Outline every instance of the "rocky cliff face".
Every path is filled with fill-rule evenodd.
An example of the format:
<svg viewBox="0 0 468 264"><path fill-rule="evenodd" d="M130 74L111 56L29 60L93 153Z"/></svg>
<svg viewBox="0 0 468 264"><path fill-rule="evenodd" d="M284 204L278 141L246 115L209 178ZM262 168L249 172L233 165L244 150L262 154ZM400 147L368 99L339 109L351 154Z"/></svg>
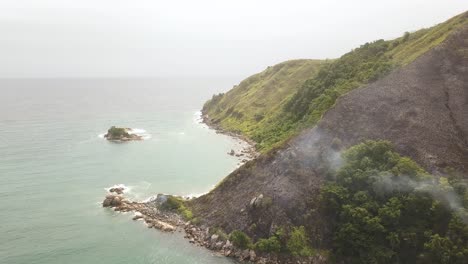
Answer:
<svg viewBox="0 0 468 264"><path fill-rule="evenodd" d="M400 153L411 157L433 173L442 173L448 165L468 175L468 28L466 26L453 34L442 44L426 53L410 64L394 71L386 77L371 84L353 91L339 99L334 107L326 113L316 127L306 130L283 146L248 163L231 174L211 192L193 201L192 206L195 214L201 216L208 225L221 227L229 232L235 229L243 230L254 238L269 236L275 227L285 225L304 225L309 231L313 246L322 247L327 244L328 226L318 207L318 193L329 169L339 165L339 153L341 149L361 142L367 139L384 139L393 142ZM261 194L262 202L255 204L256 200Z"/></svg>

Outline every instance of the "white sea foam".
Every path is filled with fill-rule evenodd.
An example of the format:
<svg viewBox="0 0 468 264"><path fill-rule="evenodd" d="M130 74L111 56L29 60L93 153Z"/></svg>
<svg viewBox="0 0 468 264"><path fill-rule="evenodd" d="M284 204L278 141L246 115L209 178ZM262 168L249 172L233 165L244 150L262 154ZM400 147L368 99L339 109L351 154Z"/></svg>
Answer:
<svg viewBox="0 0 468 264"><path fill-rule="evenodd" d="M194 121L197 123L201 123L203 122L202 113L201 111L196 111L194 114Z"/></svg>
<svg viewBox="0 0 468 264"><path fill-rule="evenodd" d="M209 190L204 192L198 193L192 193L185 195L184 195L181 197L192 199L192 198L196 198L204 195L210 193L208 192L212 190L217 186L213 185L209 188Z"/></svg>
<svg viewBox="0 0 468 264"><path fill-rule="evenodd" d="M149 139L151 138L151 134L149 134L146 130L138 128L132 128L127 132L130 134L132 134L140 136L144 139Z"/></svg>
<svg viewBox="0 0 468 264"><path fill-rule="evenodd" d="M195 198L199 197L208 193L209 192L204 192L202 193L196 193L185 195L182 197L189 199Z"/></svg>
<svg viewBox="0 0 468 264"><path fill-rule="evenodd" d="M202 112L200 111L196 111L194 114L194 123L198 124L205 128L209 128L208 127L203 121Z"/></svg>
<svg viewBox="0 0 468 264"><path fill-rule="evenodd" d="M130 199L131 200L140 201L144 199L150 194L151 194L150 188L152 184L150 182L142 181L135 184L136 185L126 186L129 190L126 194L126 197Z"/></svg>
<svg viewBox="0 0 468 264"><path fill-rule="evenodd" d="M147 131L143 129L137 128L129 128L131 129L127 132L130 134L145 134Z"/></svg>
<svg viewBox="0 0 468 264"><path fill-rule="evenodd" d="M123 188L123 191L125 195L125 197L131 200L138 201L149 202L153 197L153 196L149 197L150 198L144 199L148 196L151 183L144 181L142 181L134 185L116 184L112 186L105 189L108 193L111 188ZM155 199L157 197L155 196L154 196Z"/></svg>
<svg viewBox="0 0 468 264"><path fill-rule="evenodd" d="M148 198L143 200L144 203L150 202L156 199L157 197L157 195L153 195L149 197Z"/></svg>

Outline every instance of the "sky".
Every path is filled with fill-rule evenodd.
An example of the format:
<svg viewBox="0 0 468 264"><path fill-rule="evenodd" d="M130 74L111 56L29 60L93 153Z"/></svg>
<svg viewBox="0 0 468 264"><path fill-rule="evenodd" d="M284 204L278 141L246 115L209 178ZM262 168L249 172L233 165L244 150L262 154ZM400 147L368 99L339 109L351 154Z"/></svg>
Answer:
<svg viewBox="0 0 468 264"><path fill-rule="evenodd" d="M468 10L468 0L287 0L239 0L231 1L209 0L175 0L169 1L143 0L0 0L0 78L110 77L234 76L249 76L281 61L303 58L321 59L338 57L363 43L379 39L390 39L401 36L404 32L432 26Z"/></svg>

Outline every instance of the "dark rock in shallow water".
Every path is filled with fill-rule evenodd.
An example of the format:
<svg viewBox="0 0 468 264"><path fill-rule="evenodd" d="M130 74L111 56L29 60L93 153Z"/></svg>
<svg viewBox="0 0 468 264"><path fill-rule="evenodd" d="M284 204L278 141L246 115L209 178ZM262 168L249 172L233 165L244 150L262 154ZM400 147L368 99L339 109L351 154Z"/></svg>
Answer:
<svg viewBox="0 0 468 264"><path fill-rule="evenodd" d="M131 128L124 128L112 126L104 136L107 140L116 141L123 141L142 140L143 138L144 137L135 134L131 134L132 130Z"/></svg>
<svg viewBox="0 0 468 264"><path fill-rule="evenodd" d="M111 206L118 206L122 204L121 199L121 197L117 196L116 196L112 199L111 204Z"/></svg>
<svg viewBox="0 0 468 264"><path fill-rule="evenodd" d="M124 188L122 187L114 187L116 188L112 188L108 191L112 193L123 194L124 190Z"/></svg>
<svg viewBox="0 0 468 264"><path fill-rule="evenodd" d="M143 216L141 215L136 215L131 219L136 220L143 218Z"/></svg>
<svg viewBox="0 0 468 264"><path fill-rule="evenodd" d="M105 207L116 207L122 205L122 198L120 196L114 195L107 195L105 199L102 204L104 208Z"/></svg>
<svg viewBox="0 0 468 264"><path fill-rule="evenodd" d="M103 202L103 207L107 207L111 206L111 201L113 200L106 198Z"/></svg>

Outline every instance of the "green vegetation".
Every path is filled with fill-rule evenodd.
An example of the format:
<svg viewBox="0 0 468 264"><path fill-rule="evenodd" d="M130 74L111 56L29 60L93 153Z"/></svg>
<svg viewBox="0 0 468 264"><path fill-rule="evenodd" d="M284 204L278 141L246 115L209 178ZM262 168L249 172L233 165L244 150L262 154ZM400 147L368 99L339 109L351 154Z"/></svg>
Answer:
<svg viewBox="0 0 468 264"><path fill-rule="evenodd" d="M305 256L303 257L315 255L314 254L314 250L309 246L309 240L306 233L305 228L302 226L298 227L293 227L292 231L291 231L289 240L287 242L287 246L288 252L294 256Z"/></svg>
<svg viewBox="0 0 468 264"><path fill-rule="evenodd" d="M412 33L406 32L402 37L392 41L392 46L394 46L388 54L392 61L399 64L405 65L411 62L429 50L440 44L446 39L448 35L461 26L467 24L468 17L466 12L464 13L452 18L445 22L427 29L422 29Z"/></svg>
<svg viewBox="0 0 468 264"><path fill-rule="evenodd" d="M339 170L327 173L328 180L321 190L319 210L313 209L324 217L331 230L330 261L340 263L465 263L468 258L468 186L461 176L451 173L446 177L430 175L410 158L400 156L387 141L368 141L350 148L343 154L344 164ZM317 124L325 113L334 106L339 97L357 88L380 79L396 68L406 65L444 41L448 35L461 26L468 24L468 12L436 26L414 32L406 32L399 38L390 41L380 40L365 44L335 60L310 63L311 69L303 68L307 61L293 61L277 65L247 79L227 93L216 95L204 105L203 112L208 115L211 122L226 130L241 133L256 141L259 150L267 152L280 145L303 129ZM285 226L269 237L258 239L254 245L248 235L240 231L233 231L229 237L236 246L242 248L254 248L260 252L290 254L294 256L310 256L315 254L308 236L314 234L302 226ZM252 224L244 231L253 235L257 224ZM244 170L256 166L253 162L245 165ZM320 238L310 236L315 245ZM332 144L339 146L340 142L337 138ZM233 181L234 177L229 177L224 181ZM301 71L300 78L293 77ZM314 223L303 222L308 227Z"/></svg>
<svg viewBox="0 0 468 264"><path fill-rule="evenodd" d="M162 209L164 210L168 210L177 211L184 219L188 221L193 219L193 214L191 210L186 207L185 202L181 197L172 196L168 196L166 202L162 204Z"/></svg>
<svg viewBox="0 0 468 264"><path fill-rule="evenodd" d="M270 118L271 113L279 111L287 98L297 90L304 81L314 76L319 67L324 62L317 60L293 60L284 62L268 68L262 72L254 75L246 79L225 94L214 95L212 99L205 103L203 110L204 114L208 114L213 123L217 123L224 129L244 134L252 138L256 135L256 130L263 126L262 120Z"/></svg>
<svg viewBox="0 0 468 264"><path fill-rule="evenodd" d="M218 234L218 238L223 241L227 241L229 238L229 237L221 228L213 227L214 228L210 228L209 231L210 235L216 234L217 236Z"/></svg>
<svg viewBox="0 0 468 264"><path fill-rule="evenodd" d="M263 252L268 253L272 252L279 253L281 249L281 244L277 236L273 236L267 239L259 239L255 244L255 249L260 251Z"/></svg>
<svg viewBox="0 0 468 264"><path fill-rule="evenodd" d="M232 232L231 233L229 237L229 238L233 245L242 249L247 249L252 247L252 242L249 236L243 232L238 230L236 230Z"/></svg>
<svg viewBox="0 0 468 264"><path fill-rule="evenodd" d="M261 252L268 253L283 253L290 254L297 257L306 257L315 255L315 250L310 246L310 242L304 226L297 227L292 225L289 232L285 232L285 228L279 228L271 237L267 238L262 238L257 241L254 246L255 249Z"/></svg>
<svg viewBox="0 0 468 264"><path fill-rule="evenodd" d="M460 179L454 176L437 179L429 175L413 161L394 152L391 143L384 141L368 141L348 149L343 155L345 163L336 173L333 180L326 184L321 193L324 210L334 231L332 249L332 258L339 262L352 263L465 263L468 258L468 215L466 209L459 205L460 199L466 199L467 187Z"/></svg>
<svg viewBox="0 0 468 264"><path fill-rule="evenodd" d="M112 126L108 131L107 136L111 138L118 138L125 137L129 137L129 135L125 128L123 128Z"/></svg>
<svg viewBox="0 0 468 264"><path fill-rule="evenodd" d="M193 214L192 215L193 218L190 220L190 223L194 225L198 225L197 226L201 224L202 223L202 219L198 217L193 217Z"/></svg>
<svg viewBox="0 0 468 264"><path fill-rule="evenodd" d="M223 129L244 134L255 141L259 150L266 152L281 144L302 129L314 125L322 118L323 114L333 106L338 98L352 90L383 77L393 69L409 63L445 40L449 34L459 27L468 23L467 14L462 14L429 29L424 29L411 33L406 32L402 37L391 41L379 40L365 44L334 61L292 61L277 65L247 79L227 93L215 96L205 104L204 110L213 122L219 124Z"/></svg>

